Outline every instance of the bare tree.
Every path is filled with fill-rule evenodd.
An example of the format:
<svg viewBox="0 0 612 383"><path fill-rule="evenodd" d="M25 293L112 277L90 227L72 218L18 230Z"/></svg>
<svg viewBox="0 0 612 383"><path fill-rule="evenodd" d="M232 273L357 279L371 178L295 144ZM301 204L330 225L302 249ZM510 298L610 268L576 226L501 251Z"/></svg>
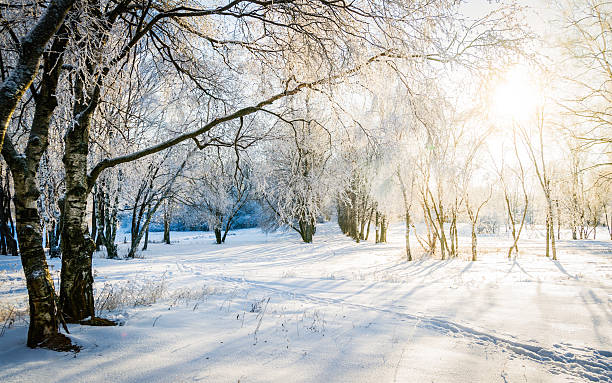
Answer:
<svg viewBox="0 0 612 383"><path fill-rule="evenodd" d="M207 223L208 228L214 231L217 245L224 243L237 215L245 205L253 196L253 189L250 166L238 153L236 149L225 150L220 147L216 147L203 151L202 155L195 159L182 177L183 183L182 191L178 193L177 200L190 208Z"/></svg>
<svg viewBox="0 0 612 383"><path fill-rule="evenodd" d="M535 138L528 130L523 127L520 128L521 137L526 148L545 198L546 208L545 229L546 227L546 256L549 258L552 252L552 259L557 260L554 230L554 215L551 179L551 175L547 168L547 163L544 151L544 111L541 107L537 114Z"/></svg>
<svg viewBox="0 0 612 383"><path fill-rule="evenodd" d="M567 58L570 65L565 64L564 71L568 69L572 72L564 76L573 91L571 96L562 102L567 113L579 122L572 127L572 134L580 140L582 149L597 148L604 153L612 154L612 143L610 126L612 126L612 89L608 85L612 79L612 59L609 44L612 34L612 9L609 2L597 0L582 0L576 1L554 0L564 34L560 35L558 44ZM602 157L592 167L604 167L603 177L609 179L611 162Z"/></svg>

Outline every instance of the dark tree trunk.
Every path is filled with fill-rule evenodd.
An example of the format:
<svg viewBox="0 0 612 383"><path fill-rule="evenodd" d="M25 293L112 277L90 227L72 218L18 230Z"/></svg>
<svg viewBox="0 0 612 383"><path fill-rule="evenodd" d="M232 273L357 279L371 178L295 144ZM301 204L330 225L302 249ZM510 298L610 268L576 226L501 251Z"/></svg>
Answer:
<svg viewBox="0 0 612 383"><path fill-rule="evenodd" d="M15 239L15 230L12 217L11 206L12 196L11 196L9 176L8 172L2 172L0 179L0 254L5 255L10 254L14 256L18 256L17 242Z"/></svg>
<svg viewBox="0 0 612 383"><path fill-rule="evenodd" d="M51 258L59 258L61 254L61 251L59 247L59 231L58 224L54 221L52 224L52 229L49 233L49 254Z"/></svg>
<svg viewBox="0 0 612 383"><path fill-rule="evenodd" d="M148 246L149 238L150 220L152 216L152 206L149 204L147 212L147 217L144 229L144 242L142 250L144 251L147 250Z"/></svg>
<svg viewBox="0 0 612 383"><path fill-rule="evenodd" d="M108 234L105 232L105 223L107 219L106 214L107 214L106 210L108 209L107 202L107 198L106 194L103 189L99 191L94 194L98 194L97 201L98 209L97 226L97 230L95 238L96 251L99 251L104 244L103 237Z"/></svg>
<svg viewBox="0 0 612 383"><path fill-rule="evenodd" d="M113 205L110 205L110 197L108 193L105 193L104 204L104 228L102 240L107 251L108 258L118 258L117 246L115 242L117 230L117 215L119 199L119 195L121 191L121 185L116 193Z"/></svg>
<svg viewBox="0 0 612 383"><path fill-rule="evenodd" d="M97 215L96 207L97 201L97 191L94 187L94 191L92 194L92 203L91 224L91 238L95 241L97 237L98 233L97 222L98 222ZM97 243L96 244L96 250L98 250Z"/></svg>
<svg viewBox="0 0 612 383"><path fill-rule="evenodd" d="M145 232L143 248L142 249L143 251L147 250L148 246L149 238L149 225L147 225Z"/></svg>
<svg viewBox="0 0 612 383"><path fill-rule="evenodd" d="M169 244L171 243L170 236L170 220L169 215L168 213L164 213L164 230L163 241L165 244Z"/></svg>
<svg viewBox="0 0 612 383"><path fill-rule="evenodd" d="M225 243L226 239L226 238L231 227L231 222L228 221L225 226L225 227L222 238L222 242Z"/></svg>
<svg viewBox="0 0 612 383"><path fill-rule="evenodd" d="M298 222L299 228L299 233L303 242L308 243L312 243L314 234L316 230L315 220L311 218L303 218Z"/></svg>
<svg viewBox="0 0 612 383"><path fill-rule="evenodd" d="M222 243L222 233L221 228L217 226L217 227L214 228L214 232L217 245Z"/></svg>

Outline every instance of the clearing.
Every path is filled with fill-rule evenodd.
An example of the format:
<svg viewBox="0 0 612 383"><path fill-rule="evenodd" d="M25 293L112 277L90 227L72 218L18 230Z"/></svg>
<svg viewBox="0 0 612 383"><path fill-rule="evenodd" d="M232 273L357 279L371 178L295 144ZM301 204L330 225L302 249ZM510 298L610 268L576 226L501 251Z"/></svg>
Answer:
<svg viewBox="0 0 612 383"><path fill-rule="evenodd" d="M303 244L294 233L262 233L258 228L232 232L226 245L214 245L212 232L172 233L173 245L152 243L142 259L122 260L94 259L97 305L105 309L100 315L121 321L122 327L69 326L72 339L83 348L76 354L26 348L27 323L23 311L27 297L19 258L0 255L0 309L16 308L19 314L13 326L6 324L0 342L0 382L195 382L500 382L612 382L612 243L608 241L559 241L557 262L542 256L544 241L532 230L520 243L521 257L511 260L504 258L510 241L506 236L479 238L480 260L476 262L457 259L443 261L426 258L408 263L403 260L403 227L392 225L388 244L356 243L342 235L334 223L319 226L313 244ZM61 262L49 260L56 280ZM462 236L459 243L467 247L470 239ZM153 240L160 243L161 233L152 233Z"/></svg>

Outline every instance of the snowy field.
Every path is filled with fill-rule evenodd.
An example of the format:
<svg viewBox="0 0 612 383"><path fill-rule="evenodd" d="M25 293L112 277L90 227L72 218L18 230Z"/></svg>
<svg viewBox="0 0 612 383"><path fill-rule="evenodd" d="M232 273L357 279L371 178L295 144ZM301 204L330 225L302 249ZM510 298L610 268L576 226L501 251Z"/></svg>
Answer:
<svg viewBox="0 0 612 383"><path fill-rule="evenodd" d="M355 243L340 233L335 224L320 225L313 245L302 244L294 233L265 234L254 228L231 233L225 245L214 245L212 233L172 233L173 245L152 243L141 259L121 260L94 259L97 305L109 309L100 315L119 320L123 326L109 327L69 326L72 340L83 348L76 354L25 348L26 320L20 317L0 338L0 382L508 382L611 382L612 374L612 241L560 241L557 263L543 256L543 240L533 233L520 243L521 255L517 261L505 259L509 238L480 238L480 260L474 263L459 259L444 261L423 259L408 263L403 260L403 229L400 224L392 227L389 244ZM25 286L18 258L0 255L0 308L25 305ZM54 259L50 263L57 281L60 263ZM468 237L459 238L467 253ZM153 240L160 243L161 233L152 233Z"/></svg>

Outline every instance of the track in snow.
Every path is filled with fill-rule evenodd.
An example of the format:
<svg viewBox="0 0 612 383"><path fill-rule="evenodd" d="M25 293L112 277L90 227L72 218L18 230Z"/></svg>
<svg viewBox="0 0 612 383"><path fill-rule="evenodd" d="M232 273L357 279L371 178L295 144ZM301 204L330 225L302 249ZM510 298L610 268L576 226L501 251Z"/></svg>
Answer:
<svg viewBox="0 0 612 383"><path fill-rule="evenodd" d="M341 299L327 298L322 298L307 294L293 292L269 286L266 282L262 282L241 278L236 278L219 276L214 279L227 282L238 283L245 283L252 286L270 291L276 294L329 305L340 304L358 309L381 312L416 321L418 327L432 329L447 335L470 339L475 343L483 346L488 344L512 353L518 356L545 365L552 373L565 373L594 382L612 382L612 352L590 348L581 348L566 344L556 344L549 348L535 344L523 343L450 321L444 318L410 314L384 308L360 304L351 303Z"/></svg>

